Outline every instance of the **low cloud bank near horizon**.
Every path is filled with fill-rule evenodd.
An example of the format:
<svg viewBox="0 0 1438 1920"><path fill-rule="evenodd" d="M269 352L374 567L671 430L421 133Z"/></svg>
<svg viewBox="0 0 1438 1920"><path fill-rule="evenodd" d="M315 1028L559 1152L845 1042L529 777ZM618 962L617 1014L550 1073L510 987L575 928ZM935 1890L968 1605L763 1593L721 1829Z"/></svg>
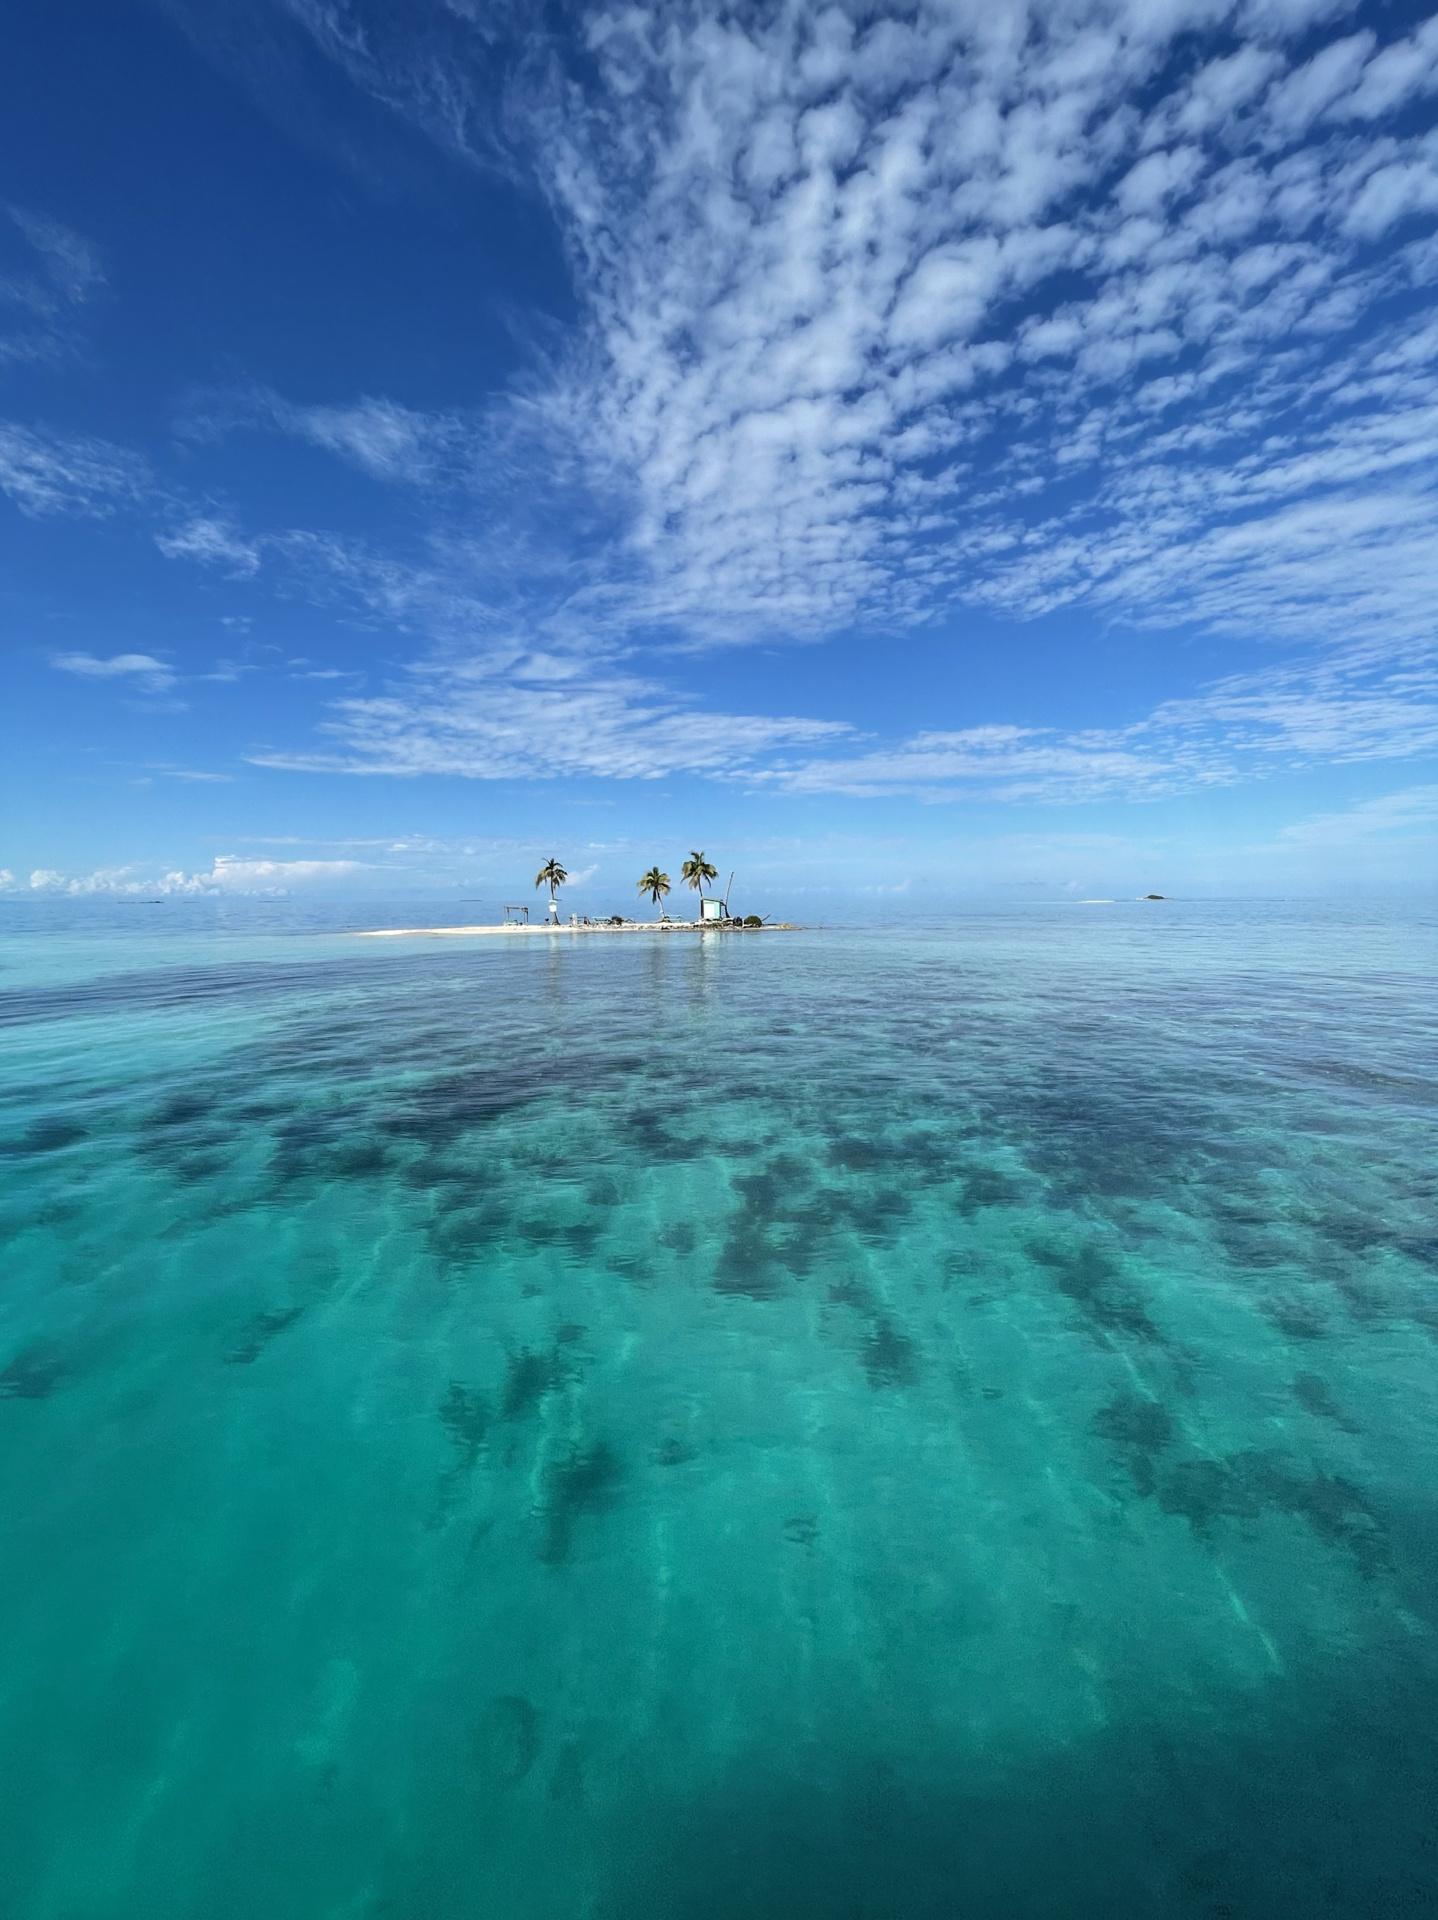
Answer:
<svg viewBox="0 0 1438 1920"><path fill-rule="evenodd" d="M19 881L9 870L0 870L0 891L41 895L192 896L235 894L274 895L292 888L349 879L368 870L368 863L348 859L280 861L217 855L209 871L189 873L179 870L155 872L139 862L96 869L89 874L73 875L54 869L36 868Z"/></svg>

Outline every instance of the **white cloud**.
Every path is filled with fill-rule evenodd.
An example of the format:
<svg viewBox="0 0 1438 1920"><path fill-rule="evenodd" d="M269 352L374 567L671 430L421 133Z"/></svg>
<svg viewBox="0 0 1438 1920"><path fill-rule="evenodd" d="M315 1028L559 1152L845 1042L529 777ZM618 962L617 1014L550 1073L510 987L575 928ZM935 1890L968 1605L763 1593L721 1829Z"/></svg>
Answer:
<svg viewBox="0 0 1438 1920"><path fill-rule="evenodd" d="M210 871L188 874L181 870L157 872L132 865L102 868L85 875L68 875L58 870L36 869L29 877L31 891L76 897L92 895L198 896L224 894L276 895L294 888L346 880L366 870L368 864L348 859L279 861L224 855L216 857Z"/></svg>
<svg viewBox="0 0 1438 1920"><path fill-rule="evenodd" d="M49 278L66 298L73 301L83 301L104 284L105 278L98 251L85 237L45 214L10 205L5 210L43 262Z"/></svg>
<svg viewBox="0 0 1438 1920"><path fill-rule="evenodd" d="M334 744L325 750L272 749L249 756L258 765L306 771L407 777L433 775L499 779L571 776L646 780L685 771L776 793L912 794L932 800L967 797L1066 804L1113 798L1141 800L1264 777L1280 768L1438 755L1438 668L1420 658L1398 663L1358 650L1226 678L1124 725L1071 731L1000 724L926 729L902 742L874 742L842 722L703 712L658 682L620 675L601 661L515 652L424 660L381 697L336 700L320 730Z"/></svg>
<svg viewBox="0 0 1438 1920"><path fill-rule="evenodd" d="M1338 96L1328 108L1328 118L1373 121L1400 108L1414 98L1438 91L1438 15L1423 23L1410 37L1392 42L1368 61L1352 90Z"/></svg>
<svg viewBox="0 0 1438 1920"><path fill-rule="evenodd" d="M116 678L133 680L148 691L163 691L174 684L175 674L166 664L147 654L126 653L103 659L86 652L69 652L52 657L51 665L62 671L88 678Z"/></svg>
<svg viewBox="0 0 1438 1920"><path fill-rule="evenodd" d="M257 569L260 561L260 551L257 544L238 535L229 523L206 514L191 519L173 532L156 535L156 545L165 557L190 559L201 564L224 566L234 575L250 575Z"/></svg>
<svg viewBox="0 0 1438 1920"><path fill-rule="evenodd" d="M836 722L698 712L655 682L625 677L568 656L522 654L418 663L406 681L380 698L338 700L322 730L337 744L330 752L267 751L250 756L259 765L306 770L405 776L444 774L475 778L546 778L560 775L651 779L676 770L728 774L759 763L779 748L843 737L851 730Z"/></svg>
<svg viewBox="0 0 1438 1920"><path fill-rule="evenodd" d="M1375 260L1370 243L1438 210L1436 138L1393 118L1438 90L1438 21L1391 40L1327 24L1342 4L1088 1L1042 13L920 1L883 12L833 6L594 5L581 16L585 74L537 58L521 8L387 10L366 0L291 1L329 56L444 142L493 164L499 123L485 116L507 43L519 61L502 118L560 222L586 319L573 349L483 423L363 395L348 406L306 406L261 389L214 403L199 429L250 425L297 435L388 481L485 489L484 530L446 543L451 595L465 568L502 573L513 493L542 494L582 474L618 540L575 542L547 570L523 551L530 625L595 646L661 629L685 639L824 633L858 618L904 623L966 599L1029 614L1085 600L1122 619L1193 619L1260 633L1339 639L1354 619L1390 623L1405 641L1429 616L1438 532L1432 356L1378 392L1340 394L1328 376L1396 290L1438 276L1438 251L1415 243ZM291 535L281 558L317 578L357 564L326 536ZM371 559L363 592L399 619L415 615L414 585Z"/></svg>
<svg viewBox="0 0 1438 1920"><path fill-rule="evenodd" d="M1318 595L1297 590L1308 547L1299 509L1338 490L1349 516L1384 506L1370 472L1344 472L1331 440L1380 430L1389 403L1369 402L1357 421L1311 399L1332 343L1371 315L1405 268L1364 257L1361 244L1438 207L1438 165L1429 136L1379 133L1377 121L1428 86L1429 31L1382 49L1371 33L1342 34L1304 60L1285 51L1324 11L1261 16L1272 42L1205 59L1202 37L1229 9L1196 5L1132 11L1090 3L1030 25L1020 12L920 7L878 19L804 7L725 13L694 3L655 14L603 6L588 16L597 82L530 97L534 161L566 233L593 324L587 345L546 405L586 439L588 463L629 506L629 551L648 575L627 616L713 634L828 629L860 614L909 619L955 598L1003 596L1016 612L1041 611L1052 591L1005 564L1006 549L1033 547L1040 576L1064 574L1067 527L1041 516L1059 481L1105 520L1097 539L1179 559L1201 597L1327 634ZM1425 616L1432 584L1403 538L1438 544L1431 470L1417 451L1394 568L1375 513L1365 538L1388 601L1408 624ZM1129 484L1135 458L1176 418L1190 436L1167 469L1202 482L1176 526L1163 499ZM1151 610L1143 576L1088 564L1063 589L1126 614ZM1238 449L1251 463L1247 497L1223 485Z"/></svg>
<svg viewBox="0 0 1438 1920"><path fill-rule="evenodd" d="M429 485L458 480L472 467L482 423L450 414L427 414L383 397L363 396L345 405L300 405L262 386L202 395L191 404L183 428L190 437L217 438L239 429L282 433L308 443L349 462L376 479L413 485Z"/></svg>
<svg viewBox="0 0 1438 1920"><path fill-rule="evenodd" d="M456 422L415 412L388 400L365 398L347 407L284 408L279 423L318 446L347 459L377 479L415 483L433 481L456 446L464 446L464 431Z"/></svg>
<svg viewBox="0 0 1438 1920"><path fill-rule="evenodd" d="M314 597L349 600L421 645L440 647L382 695L334 703L321 751L270 749L258 764L393 775L653 777L679 768L793 790L1074 799L1169 792L1318 760L1410 757L1434 748L1433 607L1438 586L1438 327L1410 311L1438 279L1438 133L1417 124L1438 86L1438 20L1385 43L1326 0L1083 0L1043 11L921 0L893 9L676 0L662 9L600 4L584 13L585 60L561 74L539 51L514 71L505 117L562 230L584 318L573 341L485 420L414 412L380 396L312 407L260 390L213 406L197 431L245 426L294 435L387 482L461 490L418 565L305 529L252 541L209 513L161 536L162 551L248 571L262 550ZM1255 640L1324 645L1326 663L1264 668L1105 731L931 725L897 745L814 720L705 713L631 666L639 643L822 635L861 620L893 630L960 603L1027 617L1078 605L1156 629L1196 623ZM332 57L455 149L494 158L482 102L507 32L530 29L523 10L446 7L444 40L370 0L289 0Z"/></svg>
<svg viewBox="0 0 1438 1920"><path fill-rule="evenodd" d="M72 313L104 285L105 278L96 249L84 237L45 215L10 204L0 209L27 242L35 258L31 271L0 276L0 361L54 361L73 345Z"/></svg>
<svg viewBox="0 0 1438 1920"><path fill-rule="evenodd" d="M788 792L843 793L862 797L904 792L931 800L979 797L996 800L1072 804L1112 798L1140 800L1229 785L1308 765L1418 758L1438 754L1438 670L1423 665L1391 670L1352 660L1229 677L1190 699L1168 701L1142 720L1118 727L1072 731L996 725L945 732L931 729L891 747L793 762L780 759L747 775L753 784Z"/></svg>
<svg viewBox="0 0 1438 1920"><path fill-rule="evenodd" d="M216 858L209 873L192 876L186 889L250 892L342 880L366 870L368 864L350 859L309 859L280 861L224 855Z"/></svg>
<svg viewBox="0 0 1438 1920"><path fill-rule="evenodd" d="M1281 830L1280 839L1316 846L1340 846L1361 845L1379 836L1410 835L1417 829L1426 841L1438 837L1438 785L1422 785L1359 803L1345 811L1319 814Z"/></svg>
<svg viewBox="0 0 1438 1920"><path fill-rule="evenodd" d="M58 436L9 422L0 422L0 489L10 495L22 512L33 517L64 512L99 517L111 512L116 505L137 503L145 494L151 482L147 466L137 455L106 441L82 436Z"/></svg>

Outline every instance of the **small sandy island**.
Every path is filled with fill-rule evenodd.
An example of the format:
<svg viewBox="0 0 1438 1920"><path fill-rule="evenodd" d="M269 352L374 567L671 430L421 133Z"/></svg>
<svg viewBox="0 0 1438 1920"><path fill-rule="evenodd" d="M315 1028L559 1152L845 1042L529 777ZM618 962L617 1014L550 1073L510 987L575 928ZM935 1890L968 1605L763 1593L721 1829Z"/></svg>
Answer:
<svg viewBox="0 0 1438 1920"><path fill-rule="evenodd" d="M564 935L660 934L694 932L730 934L801 930L797 923L767 922L760 926L746 925L739 922L666 920L658 922L622 922L618 925L599 921L575 924L540 923L373 929L355 931L355 937L377 938L498 936L507 938Z"/></svg>

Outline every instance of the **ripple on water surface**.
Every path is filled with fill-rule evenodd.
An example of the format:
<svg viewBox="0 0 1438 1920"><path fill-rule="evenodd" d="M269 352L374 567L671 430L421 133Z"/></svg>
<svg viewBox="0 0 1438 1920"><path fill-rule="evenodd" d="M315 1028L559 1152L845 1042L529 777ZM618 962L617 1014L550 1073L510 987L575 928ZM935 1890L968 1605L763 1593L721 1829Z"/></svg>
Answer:
<svg viewBox="0 0 1438 1920"><path fill-rule="evenodd" d="M972 917L905 933L858 930L767 939L387 948L236 930L124 947L74 934L50 968L38 933L0 989L8 1062L0 1121L5 1290L0 1318L0 1664L7 1815L0 1837L0 1911L28 1920L413 1916L418 1920L905 1920L923 1917L1420 1915L1435 1909L1435 1274L1432 927L1396 911L1166 907Z"/></svg>

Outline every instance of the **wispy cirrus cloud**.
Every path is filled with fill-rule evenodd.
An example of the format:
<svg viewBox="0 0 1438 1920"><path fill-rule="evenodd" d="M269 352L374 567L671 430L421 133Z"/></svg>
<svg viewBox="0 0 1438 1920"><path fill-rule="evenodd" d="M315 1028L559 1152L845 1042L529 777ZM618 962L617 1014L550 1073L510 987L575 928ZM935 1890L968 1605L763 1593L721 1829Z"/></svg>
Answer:
<svg viewBox="0 0 1438 1920"><path fill-rule="evenodd" d="M93 298L106 284L98 250L83 236L44 213L11 204L0 209L0 260L4 259L6 231L24 243L22 259L0 266L0 362L53 361L75 346L74 311Z"/></svg>
<svg viewBox="0 0 1438 1920"><path fill-rule="evenodd" d="M255 764L304 770L399 776L445 774L471 778L549 778L566 775L649 779L677 771L725 774L760 764L778 749L846 736L848 726L823 720L703 713L661 685L568 657L493 652L480 659L435 660L412 667L404 682L378 698L338 700L320 730L335 744L321 752L273 750L250 755Z"/></svg>
<svg viewBox="0 0 1438 1920"><path fill-rule="evenodd" d="M841 793L868 797L904 792L934 801L979 796L995 800L1072 804L1105 799L1145 800L1225 786L1317 764L1413 759L1438 754L1438 669L1423 666L1399 671L1328 661L1315 668L1290 668L1227 678L1191 698L1167 702L1142 719L1121 727L1072 731L996 725L946 732L931 729L891 748L774 765L753 776L756 783L792 792Z"/></svg>
<svg viewBox="0 0 1438 1920"><path fill-rule="evenodd" d="M63 298L77 302L87 299L106 282L98 249L81 234L43 213L13 205L6 208L10 218L39 258L47 279Z"/></svg>
<svg viewBox="0 0 1438 1920"><path fill-rule="evenodd" d="M200 514L186 519L174 529L155 535L156 545L167 558L192 560L201 564L218 566L237 576L246 576L254 573L260 565L261 551L259 543L238 534L231 523L210 514Z"/></svg>
<svg viewBox="0 0 1438 1920"><path fill-rule="evenodd" d="M96 437L57 434L0 420L0 487L26 515L74 514L101 518L119 507L137 504L147 493L152 479L148 463L134 452Z"/></svg>
<svg viewBox="0 0 1438 1920"><path fill-rule="evenodd" d="M1334 847L1360 845L1379 838L1418 836L1429 841L1438 840L1438 785L1421 785L1359 803L1347 810L1318 814L1280 830L1279 839L1309 845Z"/></svg>
<svg viewBox="0 0 1438 1920"><path fill-rule="evenodd" d="M51 663L58 670L85 678L126 680L138 685L147 691L164 691L174 684L176 675L168 665L148 654L124 653L105 658L81 651L72 651L53 656Z"/></svg>
<svg viewBox="0 0 1438 1920"><path fill-rule="evenodd" d="M1438 666L1335 657L1230 677L1123 725L1070 731L1004 724L922 731L900 741L877 742L844 722L707 712L658 681L623 675L604 661L490 651L484 656L436 657L415 666L378 697L336 700L320 730L331 744L321 749L272 749L250 755L257 764L302 770L390 776L451 775L469 778L550 778L569 775L638 780L686 771L755 789L796 794L909 795L934 801L964 798L1073 804L1103 799L1145 800L1242 782L1316 764L1415 759L1438 753Z"/></svg>
<svg viewBox="0 0 1438 1920"><path fill-rule="evenodd" d="M188 439L213 440L241 431L283 434L335 455L379 480L421 486L457 482L471 469L485 425L481 417L419 411L383 397L362 396L345 405L302 405L264 386L253 386L192 395L184 411L180 430Z"/></svg>

